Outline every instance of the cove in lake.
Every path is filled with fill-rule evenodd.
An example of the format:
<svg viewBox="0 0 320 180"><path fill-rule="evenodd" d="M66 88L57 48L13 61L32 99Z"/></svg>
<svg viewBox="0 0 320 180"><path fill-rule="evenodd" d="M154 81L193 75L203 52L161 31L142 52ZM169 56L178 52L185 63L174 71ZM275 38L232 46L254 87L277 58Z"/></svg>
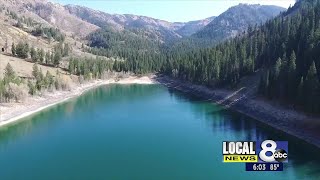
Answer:
<svg viewBox="0 0 320 180"><path fill-rule="evenodd" d="M87 92L81 96L50 108L28 117L13 125L0 128L0 171L1 179L6 180L21 179L25 180L34 179L178 179L246 179L320 179L320 150L306 143L238 113L225 110L211 103L183 93L168 89L160 85L107 85ZM229 140L266 140L264 139L289 140L289 163L285 165L283 172L246 172L244 163L222 163L222 141Z"/></svg>

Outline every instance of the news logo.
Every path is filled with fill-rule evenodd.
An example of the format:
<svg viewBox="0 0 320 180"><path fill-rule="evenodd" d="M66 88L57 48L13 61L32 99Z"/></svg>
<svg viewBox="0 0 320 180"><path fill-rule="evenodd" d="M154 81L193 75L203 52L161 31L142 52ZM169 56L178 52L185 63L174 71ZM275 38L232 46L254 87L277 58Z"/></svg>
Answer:
<svg viewBox="0 0 320 180"><path fill-rule="evenodd" d="M257 149L259 153L259 162L265 162L272 163L277 162L281 163L284 162L288 162L288 142L286 141L282 141L264 140L266 141L258 142L260 145Z"/></svg>
<svg viewBox="0 0 320 180"><path fill-rule="evenodd" d="M239 141L235 142L229 141L224 141L223 144L223 162L258 162L258 157L256 153L256 142L252 141Z"/></svg>
<svg viewBox="0 0 320 180"><path fill-rule="evenodd" d="M224 141L222 145L223 145L223 162L236 162L240 163L253 162L276 163L288 162L288 141L280 141L266 140L261 142L259 141Z"/></svg>

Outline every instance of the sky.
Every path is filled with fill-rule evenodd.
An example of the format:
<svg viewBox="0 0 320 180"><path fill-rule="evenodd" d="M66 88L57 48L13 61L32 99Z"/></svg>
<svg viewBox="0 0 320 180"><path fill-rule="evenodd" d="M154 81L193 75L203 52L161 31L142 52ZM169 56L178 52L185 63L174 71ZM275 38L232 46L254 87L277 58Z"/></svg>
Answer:
<svg viewBox="0 0 320 180"><path fill-rule="evenodd" d="M295 3L295 0L196 0L198 1L192 0L50 0L64 5L67 4L73 4L85 6L93 9L103 11L107 13L114 14L131 14L147 16L171 22L185 22L194 20L198 20L213 16L217 16L227 10L229 7L237 5L240 3L256 4L267 5L275 5L287 8Z"/></svg>

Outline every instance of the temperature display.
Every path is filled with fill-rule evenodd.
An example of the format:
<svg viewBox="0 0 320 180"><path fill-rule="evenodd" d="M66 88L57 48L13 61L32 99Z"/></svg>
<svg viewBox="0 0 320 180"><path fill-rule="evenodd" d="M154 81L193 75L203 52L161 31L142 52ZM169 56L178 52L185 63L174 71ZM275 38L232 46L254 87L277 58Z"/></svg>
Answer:
<svg viewBox="0 0 320 180"><path fill-rule="evenodd" d="M283 164L281 163L246 163L246 171L283 171Z"/></svg>

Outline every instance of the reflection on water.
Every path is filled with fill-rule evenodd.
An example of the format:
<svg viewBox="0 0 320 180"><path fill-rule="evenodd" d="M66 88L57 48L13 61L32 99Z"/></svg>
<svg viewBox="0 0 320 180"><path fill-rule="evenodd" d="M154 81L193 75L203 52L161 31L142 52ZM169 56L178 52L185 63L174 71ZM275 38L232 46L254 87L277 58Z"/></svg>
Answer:
<svg viewBox="0 0 320 180"><path fill-rule="evenodd" d="M270 126L239 113L219 107L213 109L212 106L207 106L207 102L201 98L188 94L170 89L169 91L172 97L176 98L183 101L188 101L199 104L196 106L192 106L194 112L198 117L205 116L208 123L212 129L213 133L218 133L225 132L229 133L231 130L238 133L242 134L234 139L224 139L227 140L244 141L249 140L253 141L270 139L289 142L289 163L285 164L285 168L289 168L302 169L294 171L298 179L320 179L320 149L313 145L309 144L302 140L283 132L276 130Z"/></svg>
<svg viewBox="0 0 320 180"><path fill-rule="evenodd" d="M34 127L45 126L47 127L52 125L56 121L70 120L75 109L77 109L77 112L85 112L93 107L98 107L102 105L109 104L114 104L114 101L121 102L131 101L135 99L140 99L148 98L148 95L151 95L155 93L155 91L159 91L159 87L155 86L151 86L147 89L140 85L120 85L114 84L112 89L108 86L104 86L91 90L87 92L79 98L74 98L67 101L48 108L44 110L22 119L17 122L4 127L0 127L0 143L7 143L12 140L17 140L15 139L25 135L32 131Z"/></svg>
<svg viewBox="0 0 320 180"><path fill-rule="evenodd" d="M65 112L62 110L64 109L66 104L69 106L71 106L75 103L71 100L66 103L60 104L57 105L44 110L22 119L18 121L17 122L0 128L0 143L9 143L10 141L14 141L18 138L23 136L33 131L33 128L38 126L43 125L53 124L56 119L56 118L52 117L56 115L61 112Z"/></svg>
<svg viewBox="0 0 320 180"><path fill-rule="evenodd" d="M50 174L51 178L59 179L59 174L66 174L69 179L77 179L87 177L86 179L96 179L85 175L94 174L97 179L130 179L134 177L138 179L204 179L221 178L230 179L236 175L238 179L319 179L320 175L320 150L313 146L241 114L227 110L199 98L157 85L113 85L97 88L87 92L79 98L72 99L23 119L18 123L0 128L0 175L12 179L42 179ZM285 171L273 174L252 174L244 172L244 166L237 164L230 165L221 163L221 145L223 140L266 140L264 139L285 140L289 141L289 163L285 165ZM41 168L37 175L25 173ZM30 159L35 160L30 165ZM21 172L12 174L16 171Z"/></svg>

